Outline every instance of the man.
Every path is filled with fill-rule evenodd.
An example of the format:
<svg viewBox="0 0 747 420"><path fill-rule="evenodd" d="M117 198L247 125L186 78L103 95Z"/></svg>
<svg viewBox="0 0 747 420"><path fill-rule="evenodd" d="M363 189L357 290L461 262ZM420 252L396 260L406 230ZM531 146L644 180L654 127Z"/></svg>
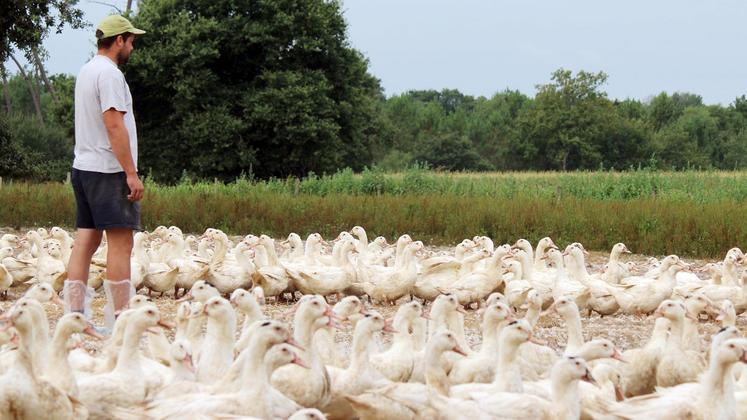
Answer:
<svg viewBox="0 0 747 420"><path fill-rule="evenodd" d="M145 188L137 173L137 138L130 91L123 74L117 67L126 63L132 51L135 36L146 32L136 28L123 16L113 15L103 19L96 29L98 53L81 70L76 79L75 92L75 155L71 178L77 206L76 215L77 232L68 267L68 277L63 292L67 312L76 311L90 316L90 291L87 284L92 256L99 246L104 231L107 239L107 266L104 286L106 294L105 317L106 327L111 330L116 314L126 306L133 291L130 281L130 257L133 244L133 231L140 228L140 202Z"/></svg>

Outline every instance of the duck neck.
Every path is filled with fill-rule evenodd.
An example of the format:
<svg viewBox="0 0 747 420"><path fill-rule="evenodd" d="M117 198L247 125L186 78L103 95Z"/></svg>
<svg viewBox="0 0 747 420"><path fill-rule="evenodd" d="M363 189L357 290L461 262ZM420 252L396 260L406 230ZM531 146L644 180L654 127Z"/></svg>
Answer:
<svg viewBox="0 0 747 420"><path fill-rule="evenodd" d="M617 263L619 262L619 258L621 254L621 252L615 249L613 249L610 254L609 261L610 264Z"/></svg>
<svg viewBox="0 0 747 420"><path fill-rule="evenodd" d="M30 330L15 328L18 334L20 339L15 361L10 369L16 369L21 373L30 377L36 376L34 372L35 367L31 349L34 349L34 335Z"/></svg>
<svg viewBox="0 0 747 420"><path fill-rule="evenodd" d="M258 246L255 250L255 258L253 259L249 257L246 253L239 249L235 250L234 254L237 264L242 267L251 267L253 264L256 268L260 268L268 265L268 260L263 246Z"/></svg>
<svg viewBox="0 0 747 420"><path fill-rule="evenodd" d="M225 259L228 247L227 243L223 239L215 240L215 246L212 260L211 261L212 264L221 264Z"/></svg>
<svg viewBox="0 0 747 420"><path fill-rule="evenodd" d="M50 351L47 352L48 362L48 366L57 366L69 369L69 363L67 358L69 353L67 346L67 342L72 334L71 330L63 325L60 325L55 331L51 344Z"/></svg>
<svg viewBox="0 0 747 420"><path fill-rule="evenodd" d="M541 303L538 307L532 304L529 304L526 312L524 318L530 325L530 326L534 327L537 323L539 319L541 311Z"/></svg>
<svg viewBox="0 0 747 420"><path fill-rule="evenodd" d="M133 251L135 259L140 265L147 269L150 262L149 257L143 245L142 241L135 244Z"/></svg>
<svg viewBox="0 0 747 420"><path fill-rule="evenodd" d="M280 266L280 262L277 255L274 245L271 241L267 241L270 243L264 243L261 245L265 248L266 254L267 252L268 263L273 266Z"/></svg>
<svg viewBox="0 0 747 420"><path fill-rule="evenodd" d="M227 311L223 317L208 317L206 336L207 343L222 343L218 347L222 347L226 346L231 351L233 350L233 346L235 339L234 331L236 330L236 319L235 312L231 311Z"/></svg>
<svg viewBox="0 0 747 420"><path fill-rule="evenodd" d="M522 268L522 274L524 278L529 280L533 279L534 269L532 262L531 264L531 259L532 258L527 255L520 259L520 261Z"/></svg>
<svg viewBox="0 0 747 420"><path fill-rule="evenodd" d="M404 241L398 241L397 243L394 261L394 266L398 269L402 267L403 263L403 254L407 245L408 244Z"/></svg>
<svg viewBox="0 0 747 420"><path fill-rule="evenodd" d="M372 333L373 332L361 329L357 329L353 338L350 363L348 369L350 371L358 373L362 373L367 371L369 367L370 356L369 351L372 338Z"/></svg>
<svg viewBox="0 0 747 420"><path fill-rule="evenodd" d="M701 379L702 391L699 395L700 400L713 407L717 407L730 404L734 405L734 376L732 373L733 363L727 363L719 362L712 359L710 366Z"/></svg>
<svg viewBox="0 0 747 420"><path fill-rule="evenodd" d="M318 243L313 240L308 240L307 238L307 240L304 247L304 255L307 259L311 259L316 257L317 244Z"/></svg>
<svg viewBox="0 0 747 420"><path fill-rule="evenodd" d="M584 342L580 317L578 311L572 311L565 317L567 331L568 335L568 339L565 351L567 352L575 352L583 346Z"/></svg>
<svg viewBox="0 0 747 420"><path fill-rule="evenodd" d="M547 247L544 243L539 243L536 249L536 252L534 256L534 266L539 269L543 269L546 268L546 264L545 260L542 259L546 251Z"/></svg>
<svg viewBox="0 0 747 420"><path fill-rule="evenodd" d="M555 412L558 413L558 419L571 419L576 420L580 418L580 399L577 381L565 381L554 379L552 383L551 395Z"/></svg>
<svg viewBox="0 0 747 420"><path fill-rule="evenodd" d="M498 354L500 345L499 336L506 323L505 321L500 321L496 322L493 320L484 320L482 329L484 335L483 336L483 341L480 353L484 355L493 355Z"/></svg>
<svg viewBox="0 0 747 420"><path fill-rule="evenodd" d="M440 394L445 396L449 396L449 384L447 375L442 364L441 357L444 353L443 351L429 348L430 349L426 349L425 360L425 367L426 365L425 375L426 385L432 388Z"/></svg>
<svg viewBox="0 0 747 420"><path fill-rule="evenodd" d="M673 319L669 319L670 323L670 333L666 341L666 344L669 349L681 349L683 329L684 322L682 318L675 318Z"/></svg>
<svg viewBox="0 0 747 420"><path fill-rule="evenodd" d="M515 364L521 342L514 340L504 338L500 346L498 364L493 384L496 392L523 392L523 387L520 369L516 362Z"/></svg>
<svg viewBox="0 0 747 420"><path fill-rule="evenodd" d="M722 275L721 280L722 284L734 286L739 284L739 279L736 267L733 263L724 263L722 270Z"/></svg>
<svg viewBox="0 0 747 420"><path fill-rule="evenodd" d="M249 303L241 308L242 313L245 315L243 323L242 330L248 330L251 325L256 321L263 318L264 315L258 304Z"/></svg>
<svg viewBox="0 0 747 420"><path fill-rule="evenodd" d="M589 275L585 265L585 260L583 256L571 255L571 259L573 262L573 264L569 263L567 268L569 274L573 279L586 284L586 281Z"/></svg>
<svg viewBox="0 0 747 420"><path fill-rule="evenodd" d="M358 236L358 241L356 244L356 248L358 251L360 255L366 255L368 248L368 242L367 235L365 232L361 232Z"/></svg>
<svg viewBox="0 0 747 420"><path fill-rule="evenodd" d="M257 388L257 382L270 382L268 377L272 372L267 373L264 361L264 357L267 352L274 344L265 340L254 340L241 354L236 360L235 364L241 369L240 384L240 389L250 391Z"/></svg>
<svg viewBox="0 0 747 420"><path fill-rule="evenodd" d="M142 376L142 371L140 363L140 356L138 347L140 339L145 329L146 328L138 326L134 320L130 319L126 326L123 341L115 367L115 371L123 373L127 372L132 373L138 373Z"/></svg>

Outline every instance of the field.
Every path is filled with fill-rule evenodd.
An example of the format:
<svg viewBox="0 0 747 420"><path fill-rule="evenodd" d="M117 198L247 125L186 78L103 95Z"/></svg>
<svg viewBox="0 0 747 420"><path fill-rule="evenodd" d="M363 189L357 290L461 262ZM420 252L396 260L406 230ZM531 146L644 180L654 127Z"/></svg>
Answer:
<svg viewBox="0 0 747 420"><path fill-rule="evenodd" d="M587 249L604 250L622 240L632 251L652 255L675 254L694 257L721 257L729 248L747 243L747 226L741 219L747 196L747 172L655 172L643 170L627 172L523 173L442 173L415 168L402 173L386 173L371 169L357 175L348 170L332 175L259 181L244 177L232 183L183 181L176 185L158 185L147 181L145 199L142 204L144 229L152 229L158 225L178 225L186 231L199 232L208 227L220 228L228 233L266 233L278 238L294 231L304 236L315 231L328 238L355 225L364 226L369 232L392 239L405 232L432 245L452 245L472 235L488 235L500 244L523 236L533 242L544 236L551 236L560 246L575 241L584 243ZM69 185L58 183L32 184L6 181L0 188L0 226L21 227L61 225L69 228L74 218L74 201Z"/></svg>

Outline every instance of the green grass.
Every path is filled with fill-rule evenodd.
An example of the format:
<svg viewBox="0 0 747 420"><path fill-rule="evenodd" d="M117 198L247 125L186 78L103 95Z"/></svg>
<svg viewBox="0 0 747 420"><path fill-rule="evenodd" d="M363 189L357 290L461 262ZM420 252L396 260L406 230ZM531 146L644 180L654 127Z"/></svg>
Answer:
<svg viewBox="0 0 747 420"><path fill-rule="evenodd" d="M489 235L498 243L512 242L521 237L534 241L549 234L559 245L579 240L589 249L608 250L615 242L624 241L633 252L658 255L673 253L694 257L719 257L732 246L744 246L747 241L747 224L742 222L747 196L747 172L629 172L533 173L447 174L414 169L403 173L387 174L373 170L358 175L346 170L330 176L256 182L244 178L230 184L184 182L174 186L146 184L146 197L142 204L143 226L149 230L160 224L175 224L190 232L201 232L207 227L216 227L235 234L264 233L279 237L293 231L303 235L318 231L328 238L355 225L365 226L370 235L384 235L390 240L405 232L432 244L454 244L466 237ZM0 225L15 227L70 225L74 222L74 199L69 185L55 183L37 184L7 183L0 190Z"/></svg>

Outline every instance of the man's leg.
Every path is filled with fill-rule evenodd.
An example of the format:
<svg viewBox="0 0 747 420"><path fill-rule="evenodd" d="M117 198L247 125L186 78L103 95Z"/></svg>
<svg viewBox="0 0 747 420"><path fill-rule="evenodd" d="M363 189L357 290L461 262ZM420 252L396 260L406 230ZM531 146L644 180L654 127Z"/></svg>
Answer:
<svg viewBox="0 0 747 420"><path fill-rule="evenodd" d="M130 280L130 261L133 244L133 230L128 228L113 228L106 230L108 247L107 258L106 280L104 282L105 291L107 296L107 303L105 307L105 316L106 326L110 328L113 326L114 320L117 313L126 307L132 294L132 288Z"/></svg>
<svg viewBox="0 0 747 420"><path fill-rule="evenodd" d="M102 237L102 232L95 229L79 228L77 231L68 265L68 276L69 280L65 281L63 293L65 304L65 312L79 312L84 313L91 308L86 308L85 298L87 293L87 285L91 261L92 257L98 248Z"/></svg>

